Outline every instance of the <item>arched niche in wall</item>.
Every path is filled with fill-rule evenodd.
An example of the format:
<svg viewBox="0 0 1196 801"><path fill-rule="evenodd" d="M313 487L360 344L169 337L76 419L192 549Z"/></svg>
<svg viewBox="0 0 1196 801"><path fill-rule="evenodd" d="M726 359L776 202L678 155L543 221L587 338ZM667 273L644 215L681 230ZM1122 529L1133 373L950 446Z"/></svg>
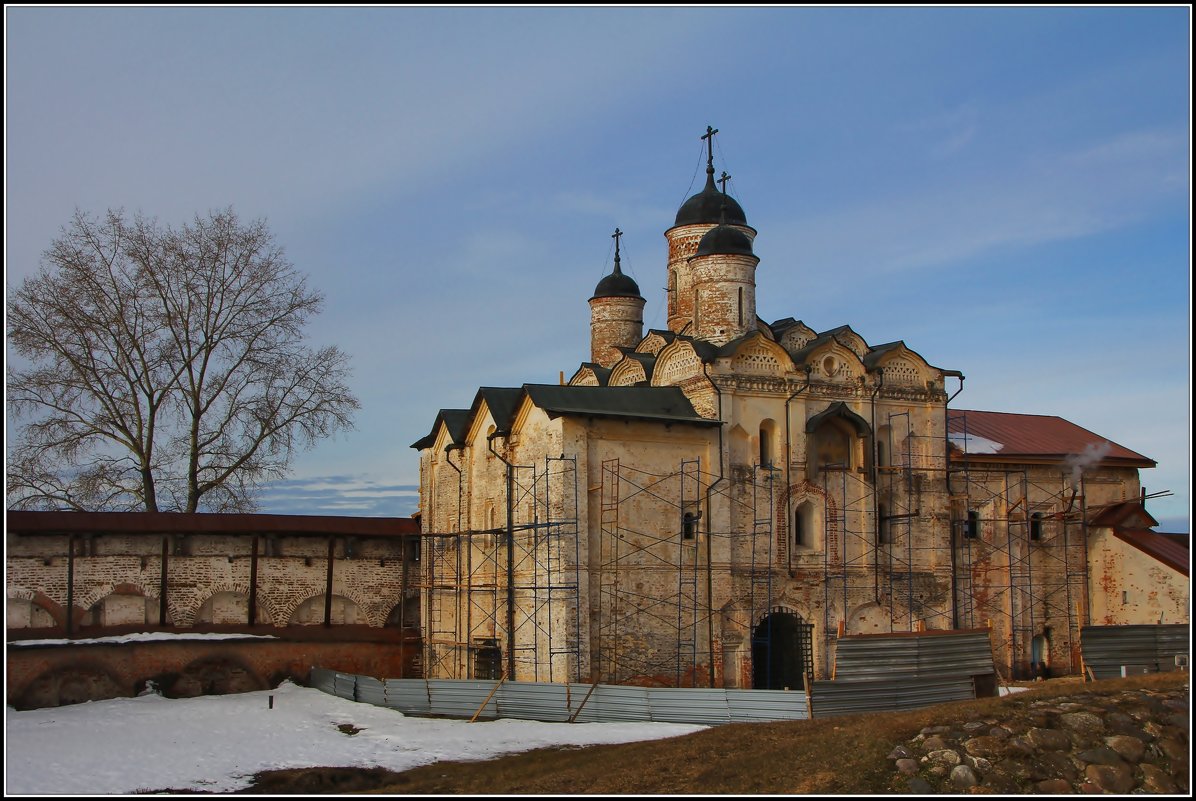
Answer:
<svg viewBox="0 0 1196 801"><path fill-rule="evenodd" d="M868 422L841 402L835 402L823 411L809 418L806 425L809 470L812 477L828 470L851 470L859 472L871 472L871 430Z"/></svg>

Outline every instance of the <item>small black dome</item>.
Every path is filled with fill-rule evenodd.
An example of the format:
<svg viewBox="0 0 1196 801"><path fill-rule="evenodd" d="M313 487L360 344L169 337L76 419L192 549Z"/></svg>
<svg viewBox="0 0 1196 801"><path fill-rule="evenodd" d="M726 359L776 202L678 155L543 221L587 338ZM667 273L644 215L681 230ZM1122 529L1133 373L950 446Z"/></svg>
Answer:
<svg viewBox="0 0 1196 801"><path fill-rule="evenodd" d="M741 231L729 225L721 224L707 232L699 242L695 256L722 255L743 255L754 256L751 239Z"/></svg>
<svg viewBox="0 0 1196 801"><path fill-rule="evenodd" d="M747 225L746 217L741 207L735 199L716 188L712 171L708 170L706 184L702 191L687 199L679 209L675 221L675 226L699 224L719 223L723 205L726 204L726 222Z"/></svg>
<svg viewBox="0 0 1196 801"><path fill-rule="evenodd" d="M631 277L622 273L616 264L616 270L603 278L597 285L594 292L593 298L626 297L643 299L637 284Z"/></svg>

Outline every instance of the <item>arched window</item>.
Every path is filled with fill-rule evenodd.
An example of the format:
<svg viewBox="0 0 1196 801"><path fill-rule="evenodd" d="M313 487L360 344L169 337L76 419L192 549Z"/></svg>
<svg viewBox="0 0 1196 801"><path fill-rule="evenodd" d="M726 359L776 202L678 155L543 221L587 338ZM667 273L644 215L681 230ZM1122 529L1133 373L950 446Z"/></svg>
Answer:
<svg viewBox="0 0 1196 801"><path fill-rule="evenodd" d="M776 458L775 440L776 436L776 423L769 418L761 422L759 433L759 463L761 467L772 467Z"/></svg>
<svg viewBox="0 0 1196 801"><path fill-rule="evenodd" d="M805 500L794 509L792 543L796 550L808 550L816 547L816 530L817 518L815 505L811 500Z"/></svg>

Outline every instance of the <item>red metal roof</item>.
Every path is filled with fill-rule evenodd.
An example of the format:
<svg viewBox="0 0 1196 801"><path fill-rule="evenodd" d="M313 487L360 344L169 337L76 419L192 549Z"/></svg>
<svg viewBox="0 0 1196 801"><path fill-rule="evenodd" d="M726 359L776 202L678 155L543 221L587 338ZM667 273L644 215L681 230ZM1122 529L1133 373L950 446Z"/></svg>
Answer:
<svg viewBox="0 0 1196 801"><path fill-rule="evenodd" d="M1189 549L1179 542L1146 529L1113 528L1113 532L1116 537L1184 575L1189 577Z"/></svg>
<svg viewBox="0 0 1196 801"><path fill-rule="evenodd" d="M99 532L119 533L290 534L370 536L420 534L418 521L408 518L382 517L373 518L336 516L143 512L8 511L6 515L6 530L18 534L43 534Z"/></svg>
<svg viewBox="0 0 1196 801"><path fill-rule="evenodd" d="M1107 448L1100 461L1128 466L1155 467L1155 461L1059 417L1051 416L967 410L948 410L948 429L953 448L973 459L1016 457L1020 458L1062 460L1069 456L1101 452Z"/></svg>
<svg viewBox="0 0 1196 801"><path fill-rule="evenodd" d="M1103 527L1147 528L1158 526L1158 521L1146 511L1141 502L1137 500L1131 500L1113 504L1096 511L1089 521L1089 526Z"/></svg>

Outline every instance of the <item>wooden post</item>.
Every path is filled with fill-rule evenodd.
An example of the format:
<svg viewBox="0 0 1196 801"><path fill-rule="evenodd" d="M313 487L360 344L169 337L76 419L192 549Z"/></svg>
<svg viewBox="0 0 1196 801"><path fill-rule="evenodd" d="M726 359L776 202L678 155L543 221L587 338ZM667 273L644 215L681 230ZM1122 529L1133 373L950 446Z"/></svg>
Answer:
<svg viewBox="0 0 1196 801"><path fill-rule="evenodd" d="M256 625L257 621L257 608L256 603L259 545L259 536L253 535L251 542L251 554L249 588L248 609L248 623L251 627Z"/></svg>
<svg viewBox="0 0 1196 801"><path fill-rule="evenodd" d="M328 542L325 603L324 618L324 627L331 627L332 594L334 569L335 538L330 536Z"/></svg>

